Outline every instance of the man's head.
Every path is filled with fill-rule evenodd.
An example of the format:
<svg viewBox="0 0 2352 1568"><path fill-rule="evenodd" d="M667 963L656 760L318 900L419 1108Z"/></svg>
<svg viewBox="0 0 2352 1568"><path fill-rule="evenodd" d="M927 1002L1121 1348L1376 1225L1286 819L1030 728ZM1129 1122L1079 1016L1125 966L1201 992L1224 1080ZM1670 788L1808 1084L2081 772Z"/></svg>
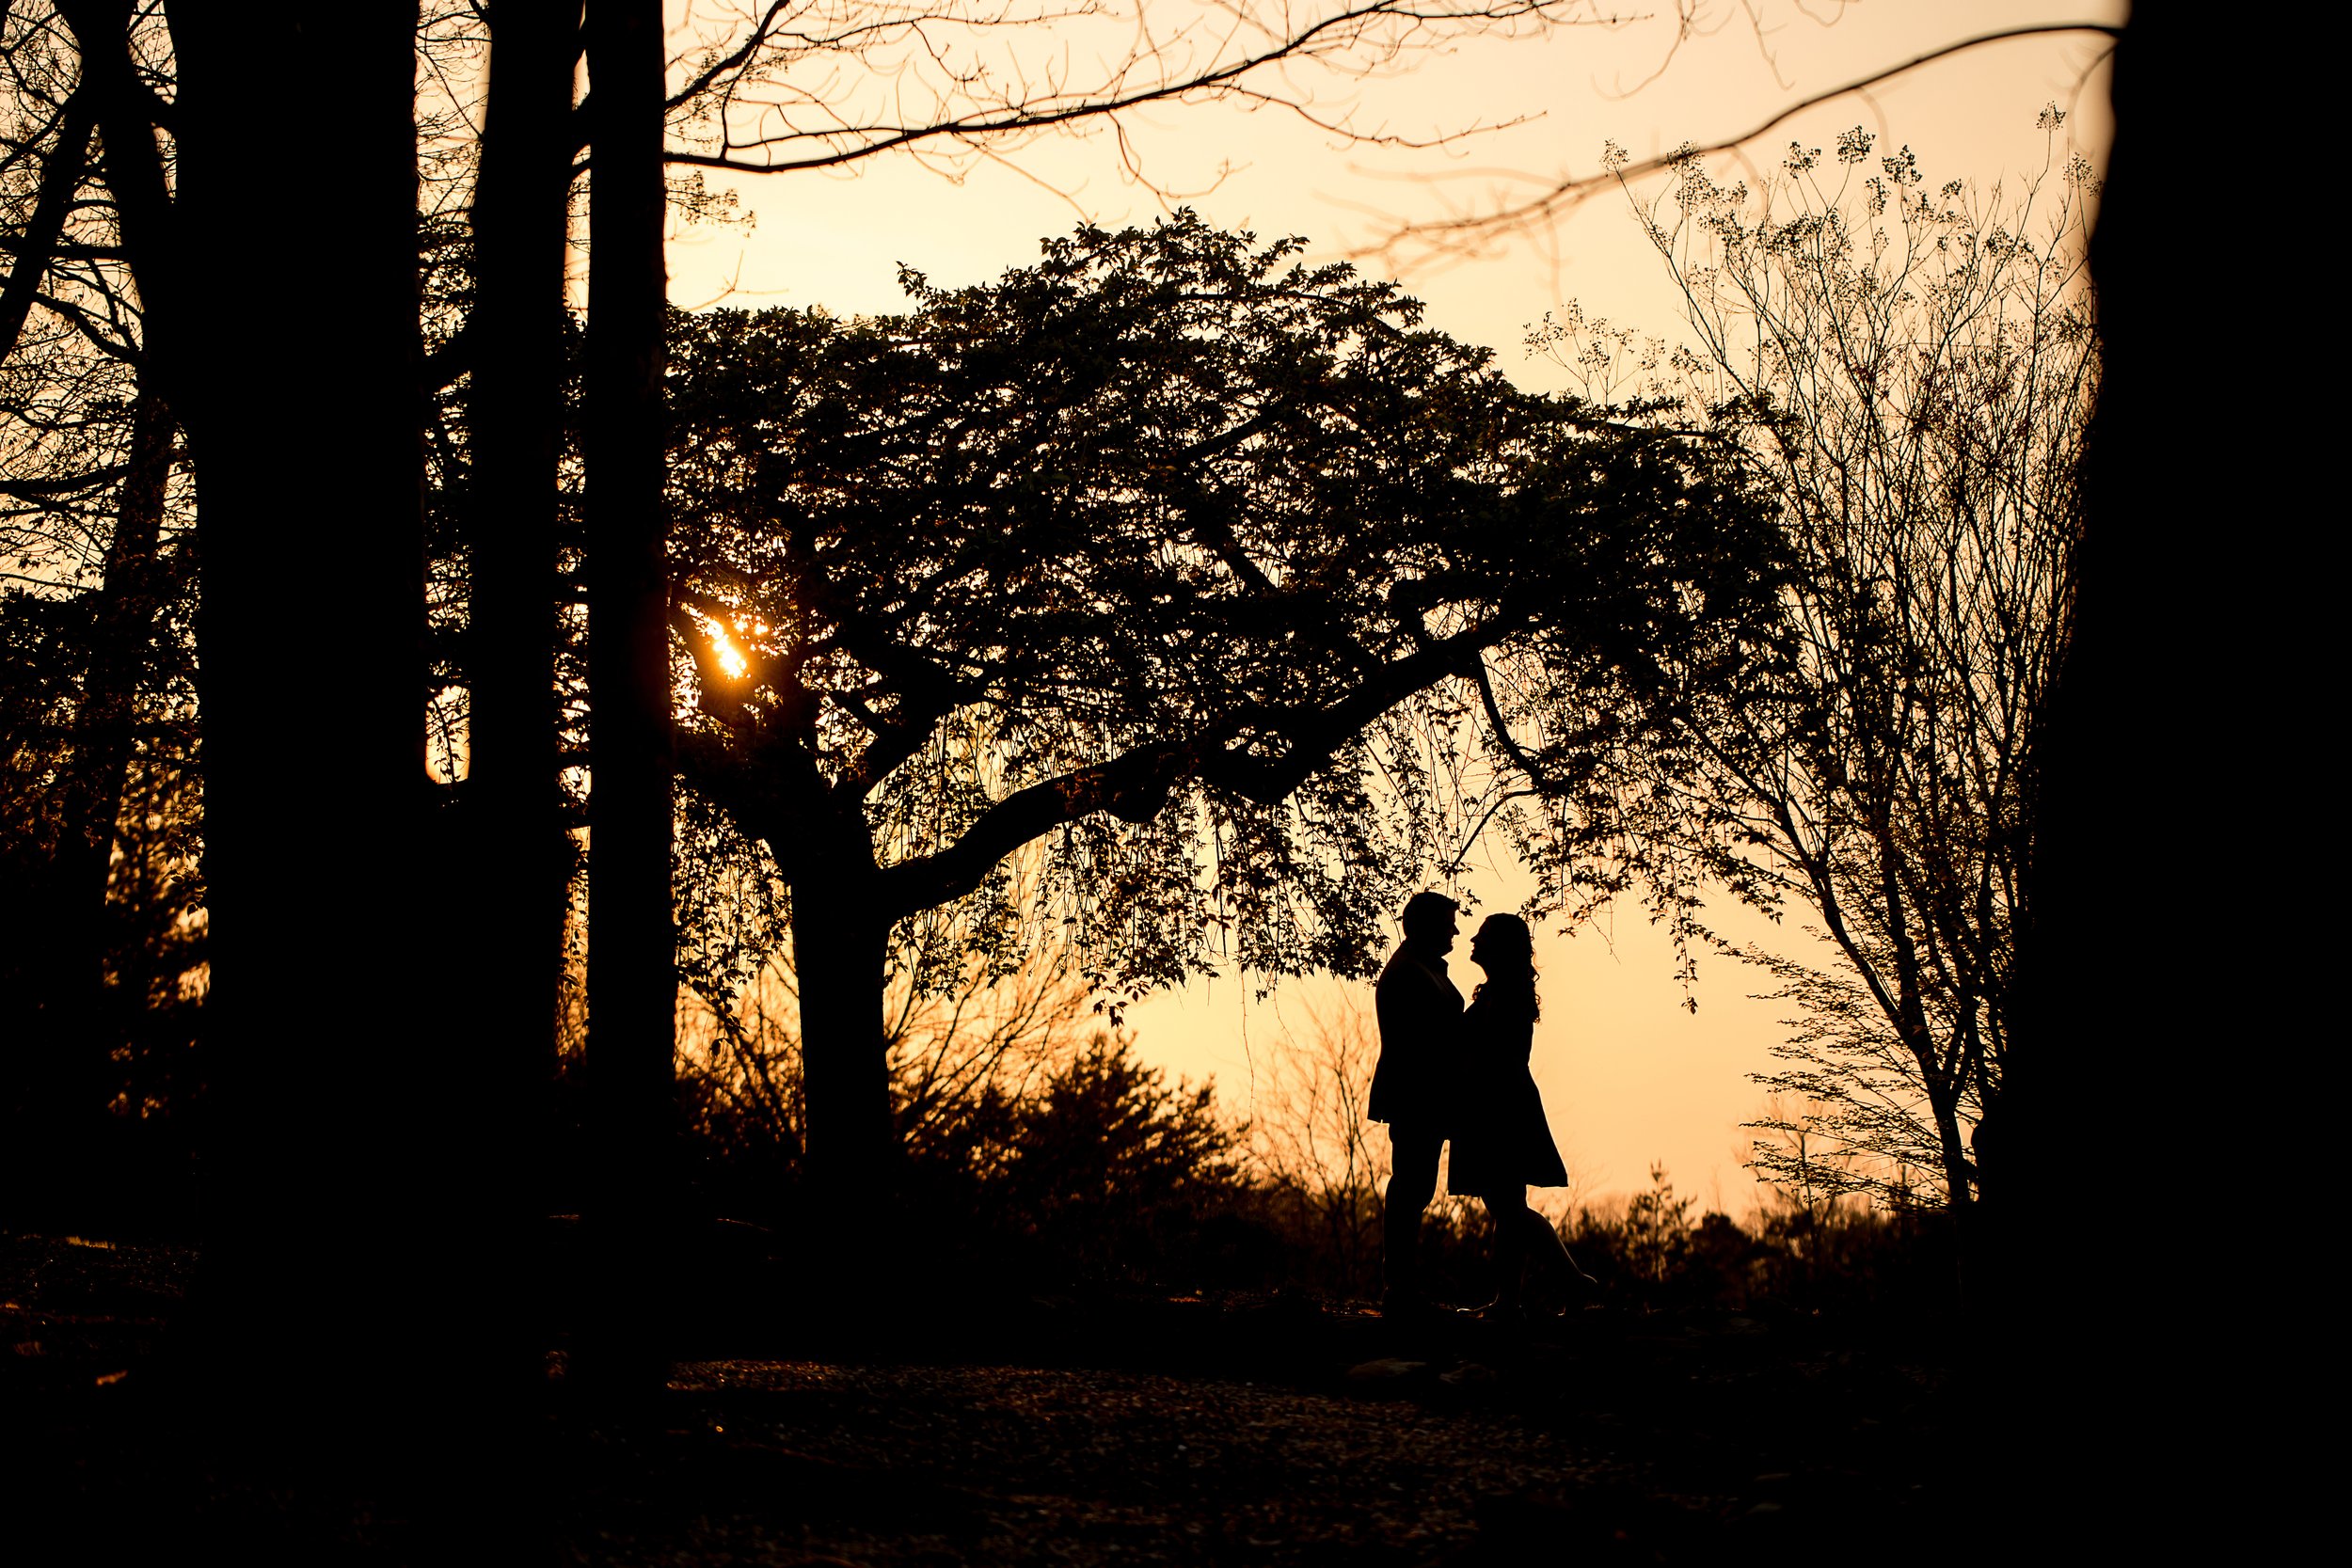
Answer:
<svg viewBox="0 0 2352 1568"><path fill-rule="evenodd" d="M1400 913L1399 922L1407 943L1439 954L1445 953L1454 945L1458 930L1457 915L1460 906L1454 900L1434 891L1422 891L1409 899Z"/></svg>

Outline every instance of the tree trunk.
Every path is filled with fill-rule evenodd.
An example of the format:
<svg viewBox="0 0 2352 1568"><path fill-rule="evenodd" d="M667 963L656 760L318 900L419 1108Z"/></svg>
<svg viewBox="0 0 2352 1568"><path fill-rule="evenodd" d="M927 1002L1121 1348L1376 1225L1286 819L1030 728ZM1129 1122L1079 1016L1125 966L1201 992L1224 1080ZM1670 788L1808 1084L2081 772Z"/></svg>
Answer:
<svg viewBox="0 0 2352 1568"><path fill-rule="evenodd" d="M108 901L116 828L136 744L136 706L157 627L161 532L176 427L163 401L150 391L135 399L126 472L92 620L90 652L75 726L74 756L59 848L60 896L52 906L63 952L54 977L66 1029L51 1037L74 1072L69 1131L103 1164L79 1185L107 1214L125 1219L136 1214L148 1196L135 1189L143 1175L135 1141L138 1123L110 1111L120 1079L108 1059L120 1037L106 1027L105 981L109 945Z"/></svg>
<svg viewBox="0 0 2352 1568"><path fill-rule="evenodd" d="M898 1151L891 1114L882 998L891 919L874 894L871 856L851 851L812 874L797 878L792 892L792 927L806 1119L801 1200L812 1275L850 1286L840 1298L866 1321L884 1304L898 1299L902 1272L912 1259L880 1243L888 1231Z"/></svg>
<svg viewBox="0 0 2352 1568"><path fill-rule="evenodd" d="M110 1103L119 1082L109 1059L118 1041L103 1021L108 895L115 830L135 743L134 714L157 610L154 581L173 426L161 400L149 393L135 400L126 473L98 588L91 596L87 651L75 704L69 758L59 783L55 851L45 863L16 867L24 884L11 889L5 962L9 1045L0 1172L12 1222L40 1227L107 1225L132 1217L142 1197Z"/></svg>
<svg viewBox="0 0 2352 1568"><path fill-rule="evenodd" d="M211 1207L197 1301L215 1374L264 1423L332 1400L335 1433L410 1427L471 1381L475 1321L453 1311L445 1249L471 1197L453 1179L456 1102L478 1090L468 1039L428 1006L444 979L425 922L447 900L426 842L419 290L413 111L415 7L379 3L304 8L261 27L237 9L173 10L179 181L168 227L140 266L167 395L186 428L198 474L202 560L199 639L206 776L205 869L210 927ZM297 194L298 226L276 256L225 237L255 234L257 116L295 130L271 141L270 186ZM104 127L106 143L151 132L137 122Z"/></svg>
<svg viewBox="0 0 2352 1568"><path fill-rule="evenodd" d="M890 1102L882 999L891 920L866 885L872 877L847 867L801 880L793 889L792 926L807 1123L804 1142L808 1195L818 1207L850 1204L888 1180L895 1146Z"/></svg>
<svg viewBox="0 0 2352 1568"><path fill-rule="evenodd" d="M476 297L467 326L472 365L469 407L471 586L469 752L462 833L474 880L466 963L486 1052L482 1069L496 1090L475 1103L508 1113L508 1122L476 1129L478 1145L509 1152L502 1176L484 1196L509 1240L481 1259L514 1290L534 1214L547 1212L542 1107L554 1069L569 855L562 816L554 664L558 469L564 376L564 313L573 70L578 52L579 0L504 0L491 12L492 48L486 120L472 217ZM533 1108L518 1124L515 1107Z"/></svg>
<svg viewBox="0 0 2352 1568"><path fill-rule="evenodd" d="M135 741L134 710L156 626L158 558L175 425L163 401L150 391L135 398L125 478L92 619L91 652L75 728L76 765L67 811L64 852L79 862L68 875L78 910L73 919L96 921L104 907L115 825Z"/></svg>
<svg viewBox="0 0 2352 1568"><path fill-rule="evenodd" d="M589 1083L596 1167L591 1219L601 1275L580 1370L614 1394L658 1391L665 1364L659 1313L661 1234L671 1196L675 985L671 882L671 691L669 683L662 378L665 322L663 131L664 55L660 0L595 0L586 13L593 152L586 451L589 467L590 670L593 702L589 929Z"/></svg>
<svg viewBox="0 0 2352 1568"><path fill-rule="evenodd" d="M2217 80L2279 76L2262 33L2212 27L2183 5L2136 4L2115 62L2116 139L2092 247L2105 364L2084 466L2085 521L2071 635L2037 752L2029 916L2021 928L1997 1121L1979 1129L1979 1150L2004 1257L1991 1399L2019 1513L2037 1530L2084 1496L2103 1497L2096 1539L2105 1555L2197 1555L2198 1544L2251 1556L2279 1555L2291 1522L2235 1506L2245 1496L2294 1494L2307 1456L2271 1409L2281 1379L2252 1345L2295 1343L2275 1330L2283 1301L2196 1240L2228 1234L2235 1256L2312 1256L2303 1208L2275 1204L2277 1235L2245 1217L2244 1181L2177 1167L2184 1097L2202 1109L2252 1098L2281 1105L2249 1146L2263 1191L2301 1191L2295 1151L2329 1147L2312 1123L2335 1105L2296 1073L2313 1042L2303 989L2279 979L2278 933L2293 925L2311 876L2292 852L2245 856L2245 877L2296 878L2296 891L2230 884L2274 919L2202 921L2167 846L2208 822L2151 778L2218 761L2256 787L2228 818L2232 845L2301 844L2281 819L2295 795L2261 786L2318 772L2321 707L2309 673L2332 668L2295 644L2293 597L2275 574L2315 570L2324 520L2298 494L2301 471L2257 445L2201 439L2176 396L2182 303L2246 296L2268 261L2254 250L2176 245L2179 190L2228 181L2235 152L2179 107ZM2292 386L2303 345L2291 334L2265 346L2281 375L2253 380ZM2203 742L2183 713L2230 711L2228 741ZM2162 1202L2120 1191L2116 1177L2156 1173ZM2274 1062L2289 1069L2282 1094L2239 1066Z"/></svg>

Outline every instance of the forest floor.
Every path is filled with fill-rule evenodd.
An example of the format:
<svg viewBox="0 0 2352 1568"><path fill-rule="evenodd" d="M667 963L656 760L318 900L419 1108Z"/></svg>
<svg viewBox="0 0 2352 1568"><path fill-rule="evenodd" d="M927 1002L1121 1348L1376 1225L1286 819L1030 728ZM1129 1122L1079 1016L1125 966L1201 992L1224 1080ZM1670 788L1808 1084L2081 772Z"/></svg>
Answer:
<svg viewBox="0 0 2352 1568"><path fill-rule="evenodd" d="M1810 1317L1592 1309L1511 1329L1451 1313L1406 1326L1357 1307L1285 1294L1042 1296L917 1355L771 1342L676 1363L665 1396L625 1416L580 1408L554 1384L506 1491L530 1495L491 1543L432 1504L431 1463L379 1487L322 1484L298 1465L243 1463L207 1441L202 1420L159 1396L158 1360L195 1259L187 1249L0 1235L0 1556L16 1564L202 1560L400 1564L483 1560L614 1564L1436 1564L1833 1560L1855 1553L1932 1561L1962 1556L1979 1536L1965 1462L1966 1375L1902 1342Z"/></svg>

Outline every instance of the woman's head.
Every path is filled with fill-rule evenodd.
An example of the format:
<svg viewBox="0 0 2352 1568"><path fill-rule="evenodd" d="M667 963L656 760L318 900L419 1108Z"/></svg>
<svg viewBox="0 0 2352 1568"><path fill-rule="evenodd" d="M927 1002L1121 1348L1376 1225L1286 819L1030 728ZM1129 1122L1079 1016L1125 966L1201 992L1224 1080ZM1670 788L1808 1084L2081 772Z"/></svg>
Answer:
<svg viewBox="0 0 2352 1568"><path fill-rule="evenodd" d="M1496 913L1487 917L1473 937L1470 957L1491 974L1497 973L1499 965L1504 970L1533 969L1533 945L1531 929L1520 917L1507 913Z"/></svg>
<svg viewBox="0 0 2352 1568"><path fill-rule="evenodd" d="M1539 1004L1536 997L1532 934L1526 923L1517 915L1499 913L1487 917L1473 937L1470 957L1486 972L1486 979L1477 989L1476 996L1497 1005L1505 1003L1530 1019L1539 1016Z"/></svg>

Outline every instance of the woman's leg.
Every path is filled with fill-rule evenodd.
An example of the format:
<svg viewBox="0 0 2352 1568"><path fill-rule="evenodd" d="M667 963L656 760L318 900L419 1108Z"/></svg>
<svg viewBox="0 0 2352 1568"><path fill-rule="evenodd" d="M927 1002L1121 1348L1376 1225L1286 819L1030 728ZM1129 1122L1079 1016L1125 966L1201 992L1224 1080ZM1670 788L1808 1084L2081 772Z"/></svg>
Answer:
<svg viewBox="0 0 2352 1568"><path fill-rule="evenodd" d="M1522 1299L1527 1265L1529 1237L1523 1218L1531 1212L1526 1208L1523 1185L1482 1198L1494 1229L1497 1275L1496 1306L1506 1310L1516 1308Z"/></svg>
<svg viewBox="0 0 2352 1568"><path fill-rule="evenodd" d="M1578 1290L1597 1290L1598 1282L1581 1268L1549 1221L1530 1207L1522 1204L1521 1227L1525 1235L1525 1244L1536 1268L1558 1272Z"/></svg>

